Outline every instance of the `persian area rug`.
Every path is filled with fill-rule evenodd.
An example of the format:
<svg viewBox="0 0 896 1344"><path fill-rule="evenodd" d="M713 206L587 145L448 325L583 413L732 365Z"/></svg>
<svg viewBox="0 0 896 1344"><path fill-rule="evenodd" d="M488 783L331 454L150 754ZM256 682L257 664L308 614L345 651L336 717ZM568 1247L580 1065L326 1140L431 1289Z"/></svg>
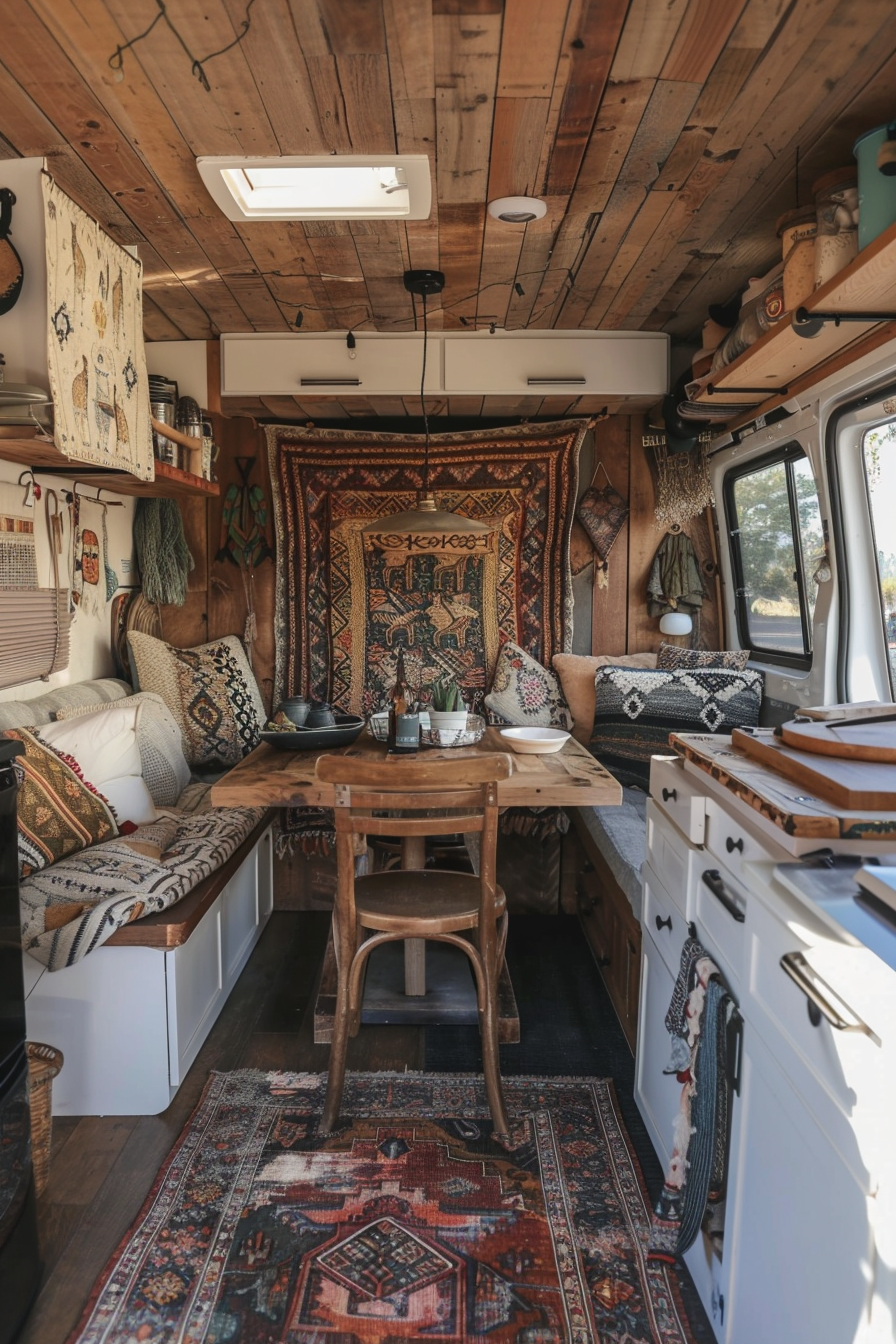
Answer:
<svg viewBox="0 0 896 1344"><path fill-rule="evenodd" d="M412 507L422 486L423 437L269 426L267 432L277 541L276 646L275 700L294 692L330 702L345 712L368 713L385 705L399 647L404 647L406 668L417 689L446 673L460 682L472 702L482 695L491 677L502 637L513 640L544 665L570 644L572 600L569 543L576 493L578 452L590 420L572 420L554 424L430 437L430 484L442 508L493 524L484 545L467 536L431 539L428 548L410 544L408 537L368 537L361 532L366 523Z"/></svg>
<svg viewBox="0 0 896 1344"><path fill-rule="evenodd" d="M70 1344L139 1340L227 1341L231 1344L382 1344L398 1340L482 1340L503 1344L692 1344L693 1338L667 1267L646 1262L650 1217L637 1167L616 1110L611 1082L586 1079L506 1078L507 1103L517 1129L510 1149L493 1140L483 1086L475 1075L379 1074L348 1075L342 1121L336 1134L317 1137L326 1075L240 1072L214 1076L132 1229L99 1283Z"/></svg>

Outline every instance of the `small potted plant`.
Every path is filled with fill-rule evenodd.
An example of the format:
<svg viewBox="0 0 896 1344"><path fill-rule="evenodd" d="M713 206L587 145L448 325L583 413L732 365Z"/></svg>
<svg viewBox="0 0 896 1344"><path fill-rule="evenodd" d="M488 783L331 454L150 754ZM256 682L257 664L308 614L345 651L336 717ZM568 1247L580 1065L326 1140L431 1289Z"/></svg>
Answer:
<svg viewBox="0 0 896 1344"><path fill-rule="evenodd" d="M460 686L452 676L442 676L433 681L430 692L429 716L431 729L441 731L463 731L467 726L467 712Z"/></svg>

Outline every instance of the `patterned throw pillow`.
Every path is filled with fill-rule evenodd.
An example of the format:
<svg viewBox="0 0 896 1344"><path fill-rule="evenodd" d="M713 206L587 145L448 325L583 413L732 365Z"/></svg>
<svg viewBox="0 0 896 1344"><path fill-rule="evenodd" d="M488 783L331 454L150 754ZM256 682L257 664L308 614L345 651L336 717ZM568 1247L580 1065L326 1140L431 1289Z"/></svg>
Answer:
<svg viewBox="0 0 896 1344"><path fill-rule="evenodd" d="M19 875L23 878L89 846L119 836L119 827L108 803L55 748L41 742L32 728L7 729L3 736L23 742L26 753L15 758L13 765L20 782L17 804Z"/></svg>
<svg viewBox="0 0 896 1344"><path fill-rule="evenodd" d="M234 635L191 649L178 649L150 635L132 630L128 636L131 658L141 690L159 694L170 710L181 732L184 754L190 767L235 765L258 742L265 718L264 707L257 684L240 640Z"/></svg>
<svg viewBox="0 0 896 1344"><path fill-rule="evenodd" d="M746 670L750 655L750 649L726 650L719 651L696 649L662 643L657 658L657 668L665 670L671 670L683 668L699 669L716 668L739 671Z"/></svg>
<svg viewBox="0 0 896 1344"><path fill-rule="evenodd" d="M157 807L169 807L177 804L181 794L190 781L190 768L184 756L181 731L176 721L162 698L150 692L139 693L110 703L110 708L117 706L140 706L136 732L142 767L142 775L153 801ZM105 711L105 706L83 705L57 710L56 720L65 720Z"/></svg>
<svg viewBox="0 0 896 1344"><path fill-rule="evenodd" d="M595 673L596 712L589 750L622 784L648 787L651 755L669 753L668 737L671 732L728 733L735 727L757 724L763 683L762 673L750 670L705 669L653 670L606 666Z"/></svg>
<svg viewBox="0 0 896 1344"><path fill-rule="evenodd" d="M516 726L549 726L571 730L573 721L556 673L545 668L518 646L508 640L503 644L499 653L491 689L484 702L486 707L505 721Z"/></svg>
<svg viewBox="0 0 896 1344"><path fill-rule="evenodd" d="M595 673L599 667L613 666L655 668L657 655L650 652L620 655L599 655L555 654L552 660L553 669L559 674L563 694L569 707L574 723L572 731L576 740L586 746L589 742L594 722L595 700Z"/></svg>

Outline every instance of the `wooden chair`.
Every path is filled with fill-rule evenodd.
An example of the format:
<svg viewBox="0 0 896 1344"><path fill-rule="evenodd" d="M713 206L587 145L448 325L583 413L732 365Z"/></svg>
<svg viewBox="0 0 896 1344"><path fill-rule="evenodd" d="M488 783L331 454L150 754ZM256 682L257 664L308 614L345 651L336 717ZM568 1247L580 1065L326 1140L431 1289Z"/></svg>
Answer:
<svg viewBox="0 0 896 1344"><path fill-rule="evenodd" d="M359 1031L364 972L370 952L388 941L412 939L437 940L456 945L469 957L475 977L486 1091L496 1133L509 1133L499 1069L497 992L506 941L507 922L505 894L494 879L497 824L497 781L509 777L513 767L508 755L497 754L479 758L371 762L340 756L320 756L317 777L336 786L337 887L333 913L333 933L337 970L337 990L327 1092L320 1132L328 1133L337 1120L342 1099L348 1037ZM358 837L383 834L407 837L421 848L425 837L461 832L481 832L480 876L415 867L355 876Z"/></svg>

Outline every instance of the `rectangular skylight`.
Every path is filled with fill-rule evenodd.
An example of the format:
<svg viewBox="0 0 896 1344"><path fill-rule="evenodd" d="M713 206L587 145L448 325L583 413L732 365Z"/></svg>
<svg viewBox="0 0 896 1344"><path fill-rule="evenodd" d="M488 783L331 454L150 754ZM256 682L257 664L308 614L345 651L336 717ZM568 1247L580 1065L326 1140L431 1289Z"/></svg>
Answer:
<svg viewBox="0 0 896 1344"><path fill-rule="evenodd" d="M196 165L211 196L229 219L353 219L370 218L421 219L429 217L431 205L430 163L426 155L330 156L303 157L198 157Z"/></svg>

